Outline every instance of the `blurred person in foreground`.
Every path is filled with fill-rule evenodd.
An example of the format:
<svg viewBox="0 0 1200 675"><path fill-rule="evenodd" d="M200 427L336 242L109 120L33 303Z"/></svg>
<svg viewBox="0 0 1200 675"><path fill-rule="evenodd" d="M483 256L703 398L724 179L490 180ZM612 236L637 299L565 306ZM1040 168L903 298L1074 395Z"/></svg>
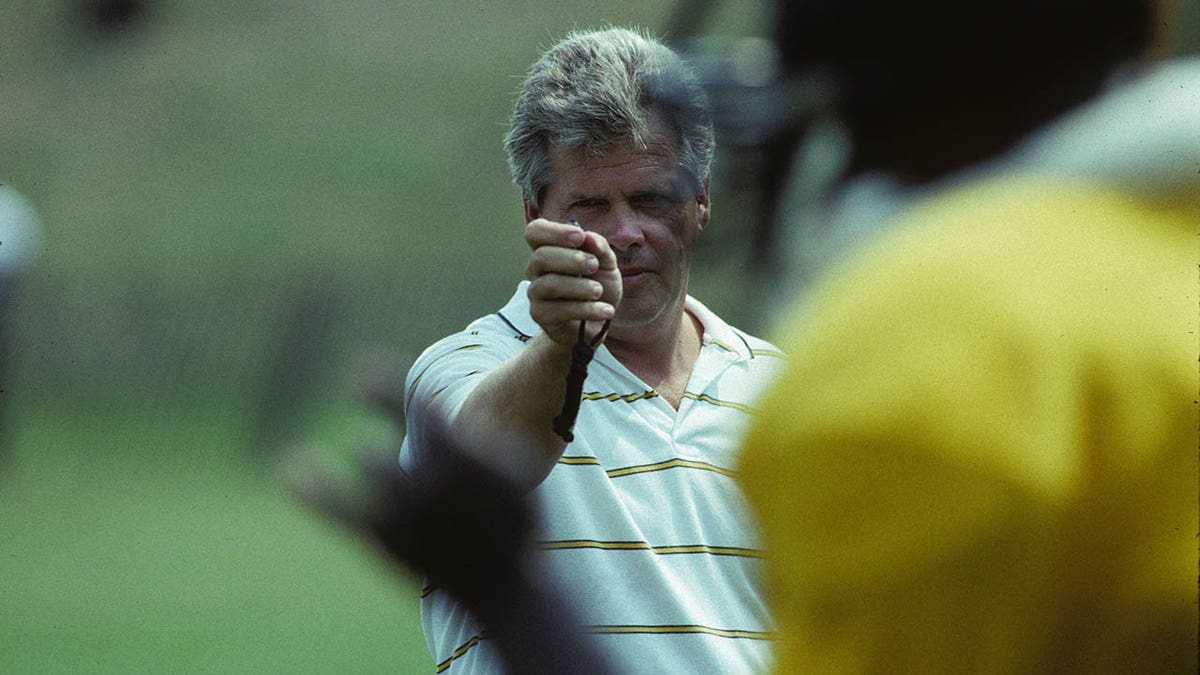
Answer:
<svg viewBox="0 0 1200 675"><path fill-rule="evenodd" d="M510 168L524 200L525 240L531 250L524 280L504 307L429 347L412 366L404 391L407 433L401 453L401 466L415 476L445 448L427 432L435 424L472 460L528 492L537 521L534 536L547 583L560 585L583 625L620 673L725 673L763 670L769 662L771 625L760 589L761 557L756 530L731 469L751 404L783 362L774 347L731 326L687 293L692 253L710 215L709 174L715 140L704 93L690 68L666 46L636 31L611 29L574 33L547 51L531 68L517 97L505 143ZM425 634L438 669L456 673L499 672L502 660L490 637L496 626L482 624L453 593L433 585L422 595ZM564 387L582 342L595 348L574 427L564 424Z"/></svg>
<svg viewBox="0 0 1200 675"><path fill-rule="evenodd" d="M335 472L319 468L309 459L298 458L288 465L290 487L310 506L371 542L403 570L423 574L428 584L460 602L487 630L461 650L463 654L484 639L494 653L492 667L514 673L544 674L613 675L621 673L581 623L570 594L549 578L533 544L538 517L526 491L507 474L472 458L479 451L465 449L449 435L442 421L430 420L425 429L426 442L438 451L413 471L400 470L392 453L364 452L358 458L359 475L350 485L337 481ZM364 392L369 403L403 423L403 395L382 370L370 374ZM491 451L511 451L522 439L502 433L486 445ZM455 659L437 663L437 672L458 671Z"/></svg>
<svg viewBox="0 0 1200 675"><path fill-rule="evenodd" d="M1151 65L1162 39L1163 7L1142 1L776 2L775 34L786 75L820 71L835 84L830 114L849 137L846 171L830 206L834 222L864 232L802 300L778 333L792 360L761 403L745 445L739 472L765 530L772 611L780 627L776 670L787 673L968 672L1197 672L1198 415L1197 253L1200 219L1200 67L1196 59Z"/></svg>

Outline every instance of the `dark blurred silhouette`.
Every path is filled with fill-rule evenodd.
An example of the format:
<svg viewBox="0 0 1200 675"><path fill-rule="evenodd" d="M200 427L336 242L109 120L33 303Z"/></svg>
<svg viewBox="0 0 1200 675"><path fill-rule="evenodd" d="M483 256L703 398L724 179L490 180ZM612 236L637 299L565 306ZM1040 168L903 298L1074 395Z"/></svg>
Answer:
<svg viewBox="0 0 1200 675"><path fill-rule="evenodd" d="M365 485L346 486L333 483L332 475L305 464L305 457L291 464L289 482L294 492L317 511L360 534L391 558L400 568L425 577L427 583L460 599L488 630L480 637L494 643L508 673L545 673L616 674L616 670L582 628L564 593L539 566L533 534L537 518L526 490L473 459L457 445L441 427L430 428L429 443L438 451L410 475L399 467L392 452L360 452L356 466ZM402 396L383 377L388 371L368 372L363 390L369 403L403 424ZM497 450L506 443L521 443L520 439L496 439Z"/></svg>
<svg viewBox="0 0 1200 675"><path fill-rule="evenodd" d="M1161 37L1153 2L1073 0L994 2L915 2L812 0L776 3L774 28L783 72L790 76L815 71L826 72L837 84L835 110L853 138L848 174L882 170L904 183L925 183L995 156L1034 129L1097 93L1108 84L1119 66L1140 61Z"/></svg>

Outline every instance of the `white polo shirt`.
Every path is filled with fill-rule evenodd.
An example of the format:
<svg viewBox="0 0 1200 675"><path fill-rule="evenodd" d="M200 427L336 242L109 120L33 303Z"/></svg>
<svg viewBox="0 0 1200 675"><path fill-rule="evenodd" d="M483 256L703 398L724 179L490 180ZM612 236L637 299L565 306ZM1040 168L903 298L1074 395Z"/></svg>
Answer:
<svg viewBox="0 0 1200 675"><path fill-rule="evenodd" d="M755 673L769 670L772 630L763 593L763 565L757 529L731 467L755 399L783 365L782 354L770 344L733 328L690 296L685 306L703 325L702 349L677 411L601 346L589 368L574 439L545 481L533 491L541 519L540 540L546 561L577 613L623 673ZM406 467L420 461L420 425L424 408L433 396L457 409L484 374L518 353L541 328L531 319L524 281L505 308L432 345L414 364L407 379L406 413L409 430L400 458ZM476 622L444 591L426 588L421 601L425 635L439 673L502 673L498 654Z"/></svg>

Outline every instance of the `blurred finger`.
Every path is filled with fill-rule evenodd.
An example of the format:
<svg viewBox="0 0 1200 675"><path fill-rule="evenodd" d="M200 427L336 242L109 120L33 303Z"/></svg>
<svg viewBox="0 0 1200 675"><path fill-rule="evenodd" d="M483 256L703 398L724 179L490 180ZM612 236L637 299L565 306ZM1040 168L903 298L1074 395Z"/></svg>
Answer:
<svg viewBox="0 0 1200 675"><path fill-rule="evenodd" d="M287 489L304 504L323 516L350 528L360 530L367 530L371 512L370 497L360 490L355 489L345 481L337 478L336 473L323 463L315 451L296 451L284 464L282 481Z"/></svg>
<svg viewBox="0 0 1200 675"><path fill-rule="evenodd" d="M374 355L362 359L356 369L355 378L360 396L365 402L386 414L402 426L404 418L404 395L405 369L401 368L397 360L388 356Z"/></svg>
<svg viewBox="0 0 1200 675"><path fill-rule="evenodd" d="M618 263L616 255L610 245L604 237L598 233L594 232L587 232L581 250L591 254L596 257L598 264L598 269L609 271L618 269Z"/></svg>
<svg viewBox="0 0 1200 675"><path fill-rule="evenodd" d="M405 497L412 491L412 483L410 478L399 464L394 453L388 453L377 451L360 451L357 456L357 465L368 480L372 488L392 497Z"/></svg>

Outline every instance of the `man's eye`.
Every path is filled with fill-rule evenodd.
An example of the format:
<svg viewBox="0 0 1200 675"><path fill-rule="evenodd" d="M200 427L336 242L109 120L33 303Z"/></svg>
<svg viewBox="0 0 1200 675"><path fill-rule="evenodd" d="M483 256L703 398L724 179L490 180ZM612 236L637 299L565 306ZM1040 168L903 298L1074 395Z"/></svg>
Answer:
<svg viewBox="0 0 1200 675"><path fill-rule="evenodd" d="M632 201L638 208L649 209L663 209L668 208L673 201L664 195L658 194L637 195Z"/></svg>

